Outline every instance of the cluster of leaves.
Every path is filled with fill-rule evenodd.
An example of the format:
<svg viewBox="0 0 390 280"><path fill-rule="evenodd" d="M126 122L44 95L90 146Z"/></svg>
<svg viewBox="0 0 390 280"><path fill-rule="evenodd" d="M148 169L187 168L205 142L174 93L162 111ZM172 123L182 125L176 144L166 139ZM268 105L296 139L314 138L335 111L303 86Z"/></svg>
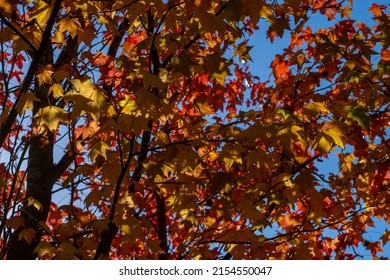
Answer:
<svg viewBox="0 0 390 280"><path fill-rule="evenodd" d="M118 1L54 0L40 1L0 1L0 82L0 135L1 151L0 174L0 254L2 258L111 259L352 259L358 256L354 249L363 246L376 258L390 237L388 230L377 240L367 240L364 233L375 224L373 219L389 220L390 143L388 139L390 84L389 17L384 6L373 4L370 9L376 24L373 28L350 19L352 1L323 0L285 1L243 0L196 1L178 0L122 0ZM290 33L290 44L271 63L271 81L260 81L242 61L251 60L248 36L253 34L262 20L267 21L269 41ZM318 161L337 151L339 162L339 173L324 175L318 168ZM315 16L328 18L335 25L314 31L307 22Z"/></svg>

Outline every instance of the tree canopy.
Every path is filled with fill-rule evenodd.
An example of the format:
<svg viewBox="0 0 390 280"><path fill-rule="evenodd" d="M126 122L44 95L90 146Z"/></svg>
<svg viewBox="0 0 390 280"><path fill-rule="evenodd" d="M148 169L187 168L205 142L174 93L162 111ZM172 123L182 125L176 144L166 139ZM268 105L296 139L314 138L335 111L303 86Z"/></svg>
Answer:
<svg viewBox="0 0 390 280"><path fill-rule="evenodd" d="M293 0L277 1L255 0L122 0L118 1L54 0L22 1L0 0L0 257L6 259L358 259L358 248L366 250L377 259L390 237L390 232L383 228L378 239L370 239L364 234L380 220L390 224L390 142L388 138L390 115L390 83L389 16L384 5L373 4L368 12L376 23L372 25L352 19L353 0ZM267 23L266 41L289 35L289 44L271 61L269 80L260 80L245 62L250 61L253 50L249 39L258 28L261 21ZM331 154L338 157L338 173L324 173L318 165ZM310 20L315 17L328 19L329 27L313 29ZM261 40L255 47L261 50Z"/></svg>

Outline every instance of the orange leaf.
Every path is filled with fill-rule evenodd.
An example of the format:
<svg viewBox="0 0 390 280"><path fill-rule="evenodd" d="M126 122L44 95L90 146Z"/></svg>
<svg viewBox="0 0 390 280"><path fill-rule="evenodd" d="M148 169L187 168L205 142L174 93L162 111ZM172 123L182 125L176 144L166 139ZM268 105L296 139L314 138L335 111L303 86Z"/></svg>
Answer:
<svg viewBox="0 0 390 280"><path fill-rule="evenodd" d="M375 3L367 10L371 11L373 15L377 17L381 15L382 11L383 10L387 7L383 5L379 5Z"/></svg>
<svg viewBox="0 0 390 280"><path fill-rule="evenodd" d="M390 50L382 50L381 53L381 60L385 62L386 62L390 61Z"/></svg>
<svg viewBox="0 0 390 280"><path fill-rule="evenodd" d="M19 235L18 241L22 240L20 239L25 239L28 244L31 244L32 240L36 240L36 233L34 229L30 228L26 228L22 230Z"/></svg>

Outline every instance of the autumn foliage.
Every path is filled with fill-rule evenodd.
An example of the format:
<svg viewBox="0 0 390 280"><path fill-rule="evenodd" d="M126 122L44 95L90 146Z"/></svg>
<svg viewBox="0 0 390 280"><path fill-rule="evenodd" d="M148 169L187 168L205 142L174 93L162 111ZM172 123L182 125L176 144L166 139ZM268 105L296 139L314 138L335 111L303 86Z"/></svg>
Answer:
<svg viewBox="0 0 390 280"><path fill-rule="evenodd" d="M352 18L353 0L293 0L277 1L255 0L126 0L116 1L56 0L22 1L0 0L0 255L2 259L357 259L362 249L378 259L390 237L390 231L383 229L373 238L365 234L380 222L390 223L390 142L389 138L390 106L390 21L386 6L375 4L367 11L374 23L360 22ZM250 38L263 22L267 25L267 39L273 42L287 36L289 43L271 62L269 80L259 80L248 63L254 50L261 48L262 41L253 42ZM331 173L318 166L329 157L337 157L338 172ZM322 28L313 28L311 19L317 17L329 23Z"/></svg>

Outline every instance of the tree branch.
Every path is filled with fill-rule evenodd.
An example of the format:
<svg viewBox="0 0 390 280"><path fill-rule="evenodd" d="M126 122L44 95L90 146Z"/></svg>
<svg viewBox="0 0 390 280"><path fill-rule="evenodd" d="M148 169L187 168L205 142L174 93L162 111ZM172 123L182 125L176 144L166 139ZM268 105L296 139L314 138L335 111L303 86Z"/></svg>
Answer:
<svg viewBox="0 0 390 280"><path fill-rule="evenodd" d="M0 13L0 19L14 32L30 47L33 52L37 52L37 50L33 44L32 45L31 41L26 38L23 33L19 30L9 21Z"/></svg>
<svg viewBox="0 0 390 280"><path fill-rule="evenodd" d="M19 93L10 112L8 117L5 122L1 124L0 129L0 147L2 146L14 123L16 119L18 113L16 107L20 100L22 95L28 90L31 84L36 72L38 68L39 63L43 55L49 44L51 36L52 29L55 23L56 18L60 10L63 0L56 0L53 5L52 11L48 20L44 31L42 35L42 39L39 48L34 52L33 59L23 82L19 89Z"/></svg>

